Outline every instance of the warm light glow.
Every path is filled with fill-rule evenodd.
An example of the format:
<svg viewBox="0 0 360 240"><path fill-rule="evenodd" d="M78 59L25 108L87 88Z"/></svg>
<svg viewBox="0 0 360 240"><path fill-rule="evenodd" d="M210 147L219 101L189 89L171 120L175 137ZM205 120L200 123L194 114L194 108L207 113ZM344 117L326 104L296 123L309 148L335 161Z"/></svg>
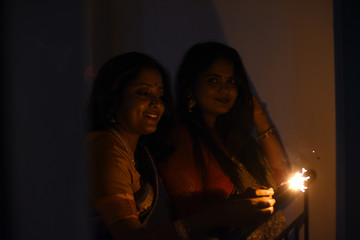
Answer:
<svg viewBox="0 0 360 240"><path fill-rule="evenodd" d="M288 179L289 186L291 189L298 190L302 190L300 191L304 192L306 188L307 190L307 188L304 184L304 182L308 180L310 178L309 176L305 177L304 178L303 174L308 171L302 167L302 173L297 172L289 181Z"/></svg>

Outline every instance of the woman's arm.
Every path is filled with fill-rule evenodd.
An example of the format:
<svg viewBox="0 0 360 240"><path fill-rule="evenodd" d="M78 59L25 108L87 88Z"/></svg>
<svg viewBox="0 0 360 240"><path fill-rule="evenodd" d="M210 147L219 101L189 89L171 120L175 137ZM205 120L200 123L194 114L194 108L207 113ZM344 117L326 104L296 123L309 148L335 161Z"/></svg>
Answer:
<svg viewBox="0 0 360 240"><path fill-rule="evenodd" d="M258 134L258 138L271 167L277 184L280 184L286 180L288 175L290 171L290 166L284 149L276 132L275 128L272 126L268 117L264 111L258 99L254 95L253 100L254 109L253 111L255 126Z"/></svg>

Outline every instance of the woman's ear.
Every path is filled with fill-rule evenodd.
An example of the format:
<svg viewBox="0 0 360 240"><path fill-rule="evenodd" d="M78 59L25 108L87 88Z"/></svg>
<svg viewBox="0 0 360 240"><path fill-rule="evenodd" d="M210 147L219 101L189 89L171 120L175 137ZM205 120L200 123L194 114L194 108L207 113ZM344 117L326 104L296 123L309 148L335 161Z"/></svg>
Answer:
<svg viewBox="0 0 360 240"><path fill-rule="evenodd" d="M192 111L196 104L196 101L193 95L192 90L188 89L186 90L187 106L189 112L193 112Z"/></svg>

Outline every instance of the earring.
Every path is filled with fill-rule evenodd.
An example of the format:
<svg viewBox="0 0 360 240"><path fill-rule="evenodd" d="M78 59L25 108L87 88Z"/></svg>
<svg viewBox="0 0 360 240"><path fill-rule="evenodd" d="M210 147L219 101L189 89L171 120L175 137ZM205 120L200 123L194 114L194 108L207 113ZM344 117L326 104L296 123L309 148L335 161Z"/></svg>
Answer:
<svg viewBox="0 0 360 240"><path fill-rule="evenodd" d="M196 102L191 91L189 89L187 96L188 100L187 105L188 111L191 113L196 104Z"/></svg>

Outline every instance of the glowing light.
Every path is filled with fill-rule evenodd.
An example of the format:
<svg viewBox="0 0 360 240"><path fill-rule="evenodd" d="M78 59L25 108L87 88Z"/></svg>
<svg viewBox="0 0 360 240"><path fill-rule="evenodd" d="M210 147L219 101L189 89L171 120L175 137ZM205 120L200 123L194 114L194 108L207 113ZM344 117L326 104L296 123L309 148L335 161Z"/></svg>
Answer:
<svg viewBox="0 0 360 240"><path fill-rule="evenodd" d="M304 178L303 174L308 171L302 167L302 173L297 172L289 181L288 179L289 186L291 189L298 190L302 190L300 191L304 192L306 188L307 190L307 188L304 184L304 182L308 180L310 178L309 176L305 177Z"/></svg>

